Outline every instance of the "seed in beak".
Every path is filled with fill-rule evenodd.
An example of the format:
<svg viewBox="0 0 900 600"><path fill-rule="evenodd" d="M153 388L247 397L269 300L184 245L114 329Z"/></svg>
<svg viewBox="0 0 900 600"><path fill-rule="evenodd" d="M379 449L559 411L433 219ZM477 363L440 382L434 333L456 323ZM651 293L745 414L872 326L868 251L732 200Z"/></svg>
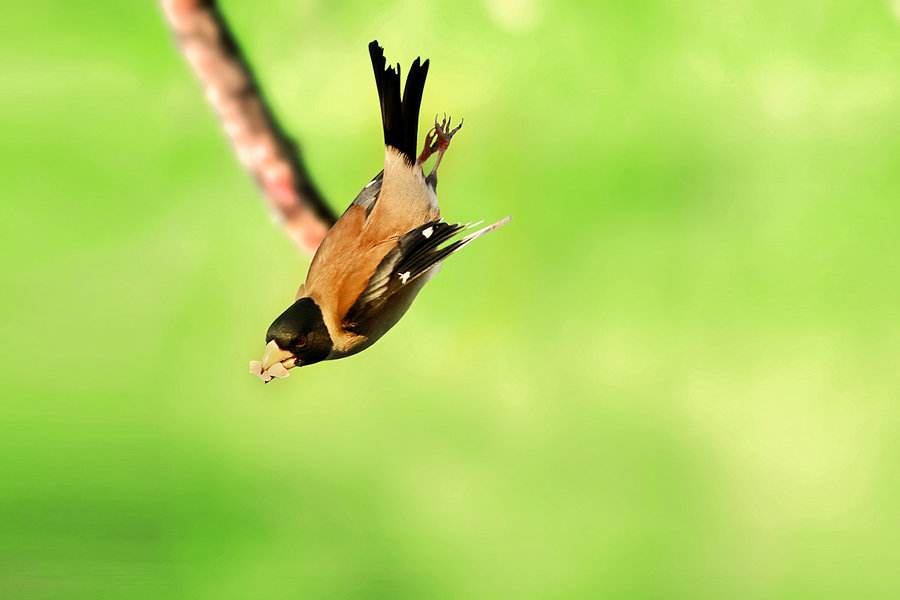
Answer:
<svg viewBox="0 0 900 600"><path fill-rule="evenodd" d="M266 374L276 378L285 378L289 376L289 372L282 363L279 362L272 365L266 372Z"/></svg>

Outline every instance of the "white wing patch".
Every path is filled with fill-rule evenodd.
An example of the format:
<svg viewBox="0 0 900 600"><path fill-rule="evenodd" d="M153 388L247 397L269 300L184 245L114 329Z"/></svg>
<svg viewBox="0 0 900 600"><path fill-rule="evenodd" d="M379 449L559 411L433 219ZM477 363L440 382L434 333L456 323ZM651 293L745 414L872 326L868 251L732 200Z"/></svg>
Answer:
<svg viewBox="0 0 900 600"><path fill-rule="evenodd" d="M427 227L429 228L422 230L422 235L426 238L430 238L433 233L433 227Z"/></svg>
<svg viewBox="0 0 900 600"><path fill-rule="evenodd" d="M407 272L400 274L399 274L402 284L406 284L410 277L411 274L408 270Z"/></svg>

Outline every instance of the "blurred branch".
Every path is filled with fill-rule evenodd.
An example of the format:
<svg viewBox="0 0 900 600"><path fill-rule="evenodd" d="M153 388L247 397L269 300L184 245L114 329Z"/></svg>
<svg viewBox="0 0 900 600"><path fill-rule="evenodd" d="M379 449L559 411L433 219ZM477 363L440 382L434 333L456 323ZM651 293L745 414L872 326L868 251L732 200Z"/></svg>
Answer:
<svg viewBox="0 0 900 600"><path fill-rule="evenodd" d="M209 102L215 109L241 163L255 178L262 189L272 212L294 242L305 251L313 253L335 220L335 216L315 187L301 159L297 145L283 130L273 115L251 70L224 18L216 0L162 0L163 10L184 56L199 79Z"/></svg>

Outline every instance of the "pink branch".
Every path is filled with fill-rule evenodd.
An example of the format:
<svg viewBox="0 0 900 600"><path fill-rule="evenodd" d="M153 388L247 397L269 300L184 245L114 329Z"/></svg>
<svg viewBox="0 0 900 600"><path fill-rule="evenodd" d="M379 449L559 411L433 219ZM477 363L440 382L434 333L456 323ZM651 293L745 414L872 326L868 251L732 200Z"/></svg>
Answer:
<svg viewBox="0 0 900 600"><path fill-rule="evenodd" d="M200 81L209 102L215 109L242 165L253 175L263 191L272 212L294 242L303 250L313 253L335 220L335 216L313 184L303 164L296 143L285 134L272 113L215 0L162 0L163 10L184 56Z"/></svg>

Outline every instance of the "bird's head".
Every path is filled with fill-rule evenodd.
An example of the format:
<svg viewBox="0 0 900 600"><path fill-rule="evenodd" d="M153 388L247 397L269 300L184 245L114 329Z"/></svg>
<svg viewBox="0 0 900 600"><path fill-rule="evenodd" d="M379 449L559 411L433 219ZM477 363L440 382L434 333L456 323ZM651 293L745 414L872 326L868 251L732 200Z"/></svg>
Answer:
<svg viewBox="0 0 900 600"><path fill-rule="evenodd" d="M331 352L333 348L332 340L326 326L320 309L313 299L306 297L298 300L284 311L270 326L266 335L266 350L261 363L251 363L251 370L268 382L272 377L287 376L286 370L298 366L304 366L324 360Z"/></svg>

